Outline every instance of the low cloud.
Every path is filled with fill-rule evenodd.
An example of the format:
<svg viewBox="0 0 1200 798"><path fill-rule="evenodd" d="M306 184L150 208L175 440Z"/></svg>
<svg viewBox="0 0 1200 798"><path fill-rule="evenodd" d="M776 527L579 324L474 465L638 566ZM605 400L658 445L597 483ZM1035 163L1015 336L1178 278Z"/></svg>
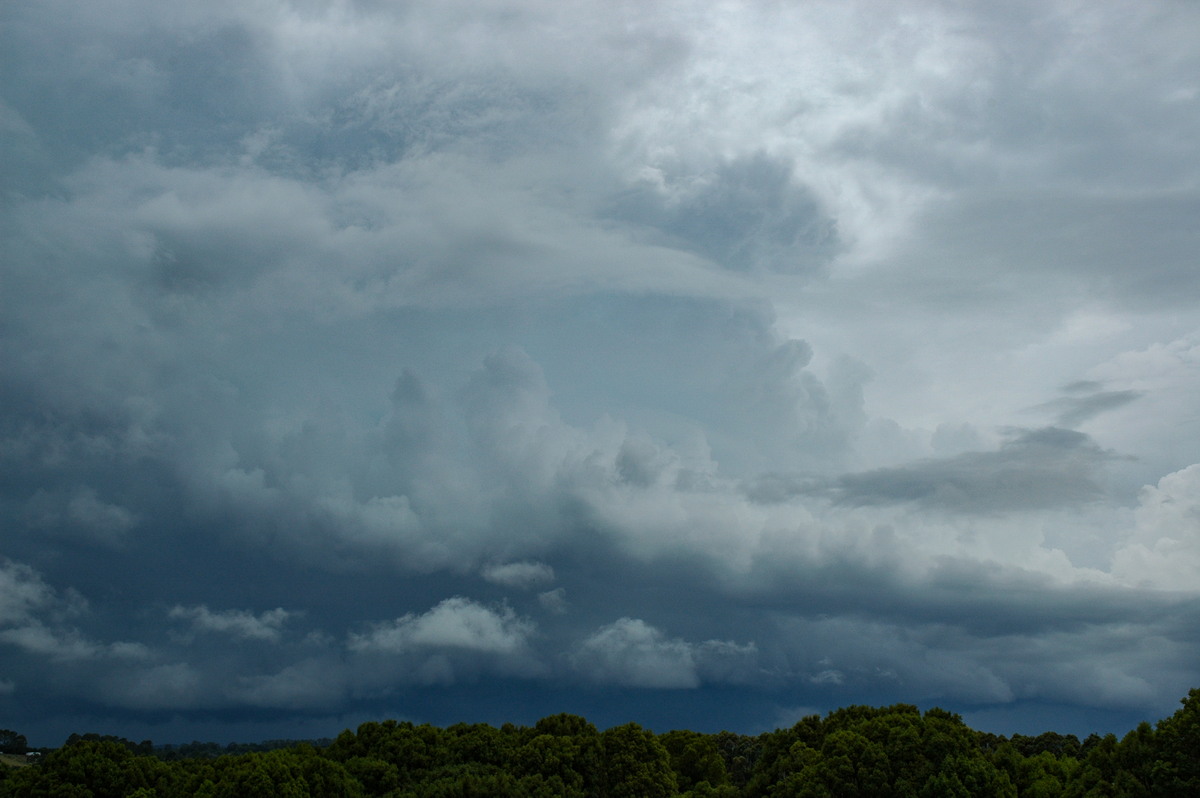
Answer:
<svg viewBox="0 0 1200 798"><path fill-rule="evenodd" d="M29 524L53 536L79 539L111 546L119 546L138 523L138 515L121 505L102 500L95 489L82 486L70 491L54 491L38 490L27 504L25 514Z"/></svg>
<svg viewBox="0 0 1200 798"><path fill-rule="evenodd" d="M851 695L861 690L880 689L915 700L946 701L975 704L1002 704L1054 695L1062 700L1087 706L1112 705L1134 706L1169 698L1162 688L1144 677L1145 669L1159 668L1177 678L1187 669L1186 660L1196 649L1195 643L1165 634L1166 629L1154 624L1140 628L1119 621L1037 634L1022 633L982 635L948 623L889 623L844 617L820 619L791 619L780 623L792 643L788 648L789 668L832 696Z"/></svg>
<svg viewBox="0 0 1200 798"><path fill-rule="evenodd" d="M677 638L669 638L658 629L639 619L626 617L600 628L580 644L570 658L577 671L593 682L633 687L664 689L690 689L699 687L703 682L737 682L746 680L747 672L754 667L757 652L753 643L742 645L731 641L711 640L696 644Z"/></svg>
<svg viewBox="0 0 1200 798"><path fill-rule="evenodd" d="M511 654L522 650L535 630L533 622L519 617L507 606L491 608L463 597L453 597L443 601L424 614L407 614L393 621L376 624L369 632L351 635L348 645L352 651L404 653L419 649L440 649L459 650L491 654Z"/></svg>
<svg viewBox="0 0 1200 798"><path fill-rule="evenodd" d="M73 662L105 658L140 659L148 655L148 650L143 644L124 642L102 643L90 638L72 623L88 613L88 605L85 599L74 590L59 592L46 583L38 572L26 564L6 560L0 563L0 642L17 648L36 657L63 662Z"/></svg>
<svg viewBox="0 0 1200 798"><path fill-rule="evenodd" d="M97 681L104 692L105 702L112 706L144 711L181 710L219 707L226 703L224 686L201 669L187 663L178 662L152 665L144 668L106 673Z"/></svg>
<svg viewBox="0 0 1200 798"><path fill-rule="evenodd" d="M315 708L336 707L344 698L347 686L345 670L336 662L325 659L303 659L274 673L240 677L230 692L234 701L258 707L311 710Z"/></svg>
<svg viewBox="0 0 1200 798"><path fill-rule="evenodd" d="M0 563L0 624L15 625L27 622L37 613L45 609L59 605L60 601L56 594L33 568L21 563L6 560Z"/></svg>
<svg viewBox="0 0 1200 798"><path fill-rule="evenodd" d="M96 658L104 653L103 647L83 637L75 628L51 628L38 621L34 621L18 627L0 630L0 641L19 648L31 654L55 660L66 661L86 660Z"/></svg>
<svg viewBox="0 0 1200 798"><path fill-rule="evenodd" d="M246 640L259 640L276 643L281 637L284 625L293 614L279 607L256 615L249 611L241 610L211 611L205 604L192 607L174 606L167 615L173 619L190 620L193 631L222 633Z"/></svg>
<svg viewBox="0 0 1200 798"><path fill-rule="evenodd" d="M542 608L549 612L556 614L563 614L567 612L569 608L569 604L566 598L566 590L562 587L547 591L537 594L538 601Z"/></svg>
<svg viewBox="0 0 1200 798"><path fill-rule="evenodd" d="M409 613L395 620L373 624L367 631L350 633L346 648L354 655L347 678L361 689L384 689L398 685L447 685L477 681L485 675L524 678L545 675L546 669L529 643L538 630L533 621L517 615L508 605L487 606L457 595L442 601L424 614ZM279 677L272 677L272 684L278 686Z"/></svg>
<svg viewBox="0 0 1200 798"><path fill-rule="evenodd" d="M554 581L554 571L552 567L544 563L536 561L522 561L518 562L500 563L487 565L481 570L481 574L486 581L499 585L515 589L528 590Z"/></svg>

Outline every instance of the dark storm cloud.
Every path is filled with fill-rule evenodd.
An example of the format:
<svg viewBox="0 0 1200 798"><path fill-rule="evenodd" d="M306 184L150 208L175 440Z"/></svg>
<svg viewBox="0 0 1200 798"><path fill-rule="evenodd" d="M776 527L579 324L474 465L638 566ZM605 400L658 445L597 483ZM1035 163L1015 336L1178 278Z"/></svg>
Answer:
<svg viewBox="0 0 1200 798"><path fill-rule="evenodd" d="M1086 435L1066 429L1050 427L1016 433L995 452L971 452L945 459L924 461L905 466L842 476L838 479L834 494L838 502L858 505L898 502L913 502L927 507L948 509L963 512L987 512L1046 509L1066 505L1073 505L1100 498L1101 489L1095 478L1097 467L1113 456L1100 448Z"/></svg>
<svg viewBox="0 0 1200 798"><path fill-rule="evenodd" d="M832 685L832 694L853 694L863 690L878 691L877 695L908 693L933 701L949 692L972 704L1000 704L1031 695L1029 685L1037 680L1039 694L1052 693L1084 706L1136 706L1158 693L1156 684L1128 666L1135 661L1156 661L1163 672L1179 678L1188 671L1187 659L1196 652L1195 642L1186 636L1170 635L1158 627L1112 623L1052 633L981 635L943 624L894 624L844 618L782 621L787 640L804 641L793 649L791 656L814 683Z"/></svg>
<svg viewBox="0 0 1200 798"><path fill-rule="evenodd" d="M1190 11L1121 22L1104 10L956 9L918 3L882 13L873 5L715 8L684 16L658 5L514 2L495 5L79 3L45 1L0 10L0 281L0 710L42 745L87 729L143 736L322 736L381 714L438 720L534 721L529 712L584 708L603 722L760 726L786 706L906 700L1167 709L1194 677L1197 467L1192 467L1196 348L1189 314L1194 127ZM1157 424L1153 478L1128 483L1117 425ZM989 435L1027 407L1053 414L1057 427Z"/></svg>

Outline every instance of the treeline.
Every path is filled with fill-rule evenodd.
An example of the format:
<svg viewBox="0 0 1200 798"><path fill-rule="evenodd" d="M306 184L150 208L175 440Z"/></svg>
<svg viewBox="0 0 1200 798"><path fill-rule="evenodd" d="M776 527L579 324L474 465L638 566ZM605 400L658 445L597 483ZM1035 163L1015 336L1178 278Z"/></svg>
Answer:
<svg viewBox="0 0 1200 798"><path fill-rule="evenodd" d="M166 749L97 735L76 736L32 766L0 771L0 796L94 798L299 798L303 796L417 798L664 798L672 795L693 798L870 798L1051 797L1200 796L1200 690L1192 690L1180 710L1153 726L1145 722L1124 737L1092 735L1082 742L1073 735L1001 736L973 731L955 713L900 704L881 708L854 706L803 719L792 727L754 736L673 731L657 735L632 723L600 732L583 717L562 714L544 718L532 727L459 724L446 728L392 721L366 723L321 747L308 744L261 744L270 750L243 751L204 745Z"/></svg>
<svg viewBox="0 0 1200 798"><path fill-rule="evenodd" d="M82 742L110 742L120 744L135 754L155 757L169 761L202 758L214 759L220 756L272 751L277 749L294 747L303 742L321 749L334 742L329 738L299 741L293 739L285 740L269 740L257 743L231 743L224 745L218 743L194 741L190 743L158 745L149 740L136 742L114 735L100 735L95 733L69 735L63 747L70 747ZM19 755L33 754L39 756L48 753L54 749L40 748L28 748L26 737L10 730L0 730L0 753Z"/></svg>

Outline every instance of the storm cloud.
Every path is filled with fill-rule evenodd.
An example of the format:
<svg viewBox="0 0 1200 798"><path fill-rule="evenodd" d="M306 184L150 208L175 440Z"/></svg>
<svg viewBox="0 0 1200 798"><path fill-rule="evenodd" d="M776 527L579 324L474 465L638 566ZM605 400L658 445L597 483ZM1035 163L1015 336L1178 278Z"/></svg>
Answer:
<svg viewBox="0 0 1200 798"><path fill-rule="evenodd" d="M163 740L328 736L365 718L530 722L550 712L578 711L599 722L759 731L798 708L895 701L939 703L1004 731L1118 731L1167 713L1198 679L1200 322L1195 275L1200 175L1200 12L1186 5L835 3L712 5L511 2L420 5L42 0L0 10L0 712L38 746L84 730Z"/></svg>

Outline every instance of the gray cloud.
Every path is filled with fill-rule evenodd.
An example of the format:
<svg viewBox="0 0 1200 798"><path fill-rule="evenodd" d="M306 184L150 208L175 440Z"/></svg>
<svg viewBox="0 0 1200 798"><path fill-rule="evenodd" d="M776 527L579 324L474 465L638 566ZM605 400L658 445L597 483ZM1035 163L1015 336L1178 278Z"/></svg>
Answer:
<svg viewBox="0 0 1200 798"><path fill-rule="evenodd" d="M980 637L955 627L937 624L895 625L845 619L827 620L785 620L790 639L805 642L793 649L788 658L815 681L829 684L844 695L871 683L891 684L903 692L930 701L949 696L975 704L1003 703L1054 694L1086 706L1120 705L1135 706L1155 699L1162 687L1141 675L1132 664L1137 661L1177 673L1195 647L1195 642L1166 633L1152 622L1145 628L1115 622L1034 636L1019 633Z"/></svg>
<svg viewBox="0 0 1200 798"><path fill-rule="evenodd" d="M658 229L683 245L726 267L738 270L761 270L801 273L820 271L840 249L835 220L831 218L811 191L793 181L792 167L788 162L759 153L719 164L715 168L698 174L667 167L648 170L634 188L618 197L614 211L615 216Z"/></svg>
<svg viewBox="0 0 1200 798"><path fill-rule="evenodd" d="M77 536L86 541L97 542L112 546L119 546L129 531L137 525L137 516L124 507L103 501L93 488L81 486L67 492L49 492L41 489L31 497L27 505L26 514L30 525L47 530L51 534L65 534Z"/></svg>
<svg viewBox="0 0 1200 798"><path fill-rule="evenodd" d="M11 624L27 621L37 612L59 601L52 590L33 569L26 565L9 561L5 561L0 569L0 621Z"/></svg>
<svg viewBox="0 0 1200 798"><path fill-rule="evenodd" d="M569 604L566 598L566 593L565 589L560 587L552 590L542 592L537 595L538 601L542 608L552 613L561 614L568 611Z"/></svg>
<svg viewBox="0 0 1200 798"><path fill-rule="evenodd" d="M1075 395L1062 397L1040 405L1035 409L1052 411L1057 414L1057 425L1069 428L1074 427L1104 412L1122 407L1138 399L1143 393L1133 390L1105 391L1098 383L1080 382L1065 387L1064 391Z"/></svg>
<svg viewBox="0 0 1200 798"><path fill-rule="evenodd" d="M226 633L245 640L259 640L270 642L278 641L282 633L282 627L289 617L289 613L281 608L266 611L257 615L251 612L242 610L210 611L207 606L184 607L176 605L167 615L172 619L190 620L195 631Z"/></svg>
<svg viewBox="0 0 1200 798"><path fill-rule="evenodd" d="M317 5L51 1L8 8L0 32L0 273L0 518L7 559L0 563L0 711L37 738L111 722L141 740L150 726L184 738L392 714L442 720L467 705L501 722L555 701L664 727L703 721L747 729L787 707L926 698L986 707L1096 707L1157 717L1195 680L1196 341L1195 283L1197 12L1184 6L1113 10L1041 3L953 8L923 2L712 6L683 14L669 6L529 2ZM1055 427L1019 429L1031 408Z"/></svg>
<svg viewBox="0 0 1200 798"><path fill-rule="evenodd" d="M46 583L38 572L26 564L5 560L0 565L0 642L41 659L68 663L101 659L141 659L147 654L146 648L138 643L123 642L103 643L89 638L74 624L89 612L88 602L76 591L68 590L61 594Z"/></svg>
<svg viewBox="0 0 1200 798"><path fill-rule="evenodd" d="M347 685L337 663L326 658L315 658L298 661L275 673L240 677L231 698L239 704L277 709L300 710L310 712L316 708L337 707L345 701Z"/></svg>
<svg viewBox="0 0 1200 798"><path fill-rule="evenodd" d="M639 619L625 617L598 629L581 643L572 655L573 666L590 680L634 687L675 689L699 687L702 682L727 681L744 681L754 666L757 652L753 643L741 645L731 641L711 640L695 644L676 638L669 638L656 628Z"/></svg>
<svg viewBox="0 0 1200 798"><path fill-rule="evenodd" d="M1045 428L1016 433L995 452L972 452L945 459L925 461L906 466L843 476L837 481L836 494L838 501L854 504L868 504L884 502L914 502L927 506L970 512L990 512L1010 510L1035 510L1075 504L1099 498L1102 491L1095 477L1097 467L1111 457L1085 435L1060 428Z"/></svg>
<svg viewBox="0 0 1200 798"><path fill-rule="evenodd" d="M486 581L505 586L520 589L529 589L554 581L554 569L545 563L533 561L520 561L516 562L490 564L484 567L481 574Z"/></svg>

